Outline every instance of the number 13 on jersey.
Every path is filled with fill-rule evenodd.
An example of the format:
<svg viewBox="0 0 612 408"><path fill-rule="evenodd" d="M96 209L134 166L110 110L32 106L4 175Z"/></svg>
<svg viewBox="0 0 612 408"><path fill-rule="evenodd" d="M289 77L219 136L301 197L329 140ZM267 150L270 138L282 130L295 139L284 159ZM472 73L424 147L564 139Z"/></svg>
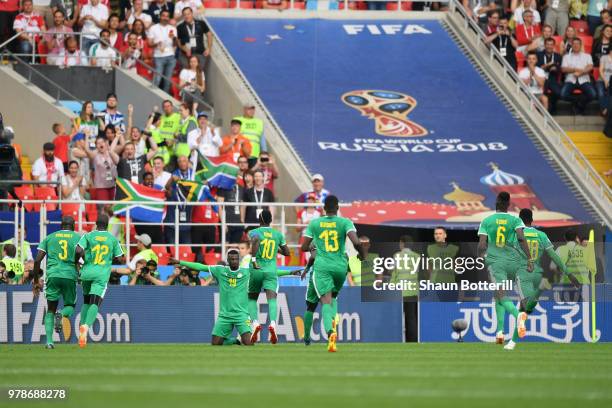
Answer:
<svg viewBox="0 0 612 408"><path fill-rule="evenodd" d="M325 244L325 252L334 252L338 251L339 247L338 236L338 232L334 230L324 230L318 237L323 240Z"/></svg>

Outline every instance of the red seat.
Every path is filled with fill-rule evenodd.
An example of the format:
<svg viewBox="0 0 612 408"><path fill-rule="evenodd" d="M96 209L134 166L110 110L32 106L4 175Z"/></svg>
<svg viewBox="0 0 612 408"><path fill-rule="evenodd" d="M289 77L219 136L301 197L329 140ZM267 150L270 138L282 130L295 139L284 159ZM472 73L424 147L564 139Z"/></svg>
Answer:
<svg viewBox="0 0 612 408"><path fill-rule="evenodd" d="M171 246L170 252L174 258L175 258L186 261L192 262L195 260L196 256L192 251L191 247L186 245L180 245L178 248L178 254L177 254L174 246Z"/></svg>
<svg viewBox="0 0 612 408"><path fill-rule="evenodd" d="M63 216L70 216L74 218L75 222L78 222L78 216L80 209L80 204L74 203L66 203L61 205L61 211Z"/></svg>
<svg viewBox="0 0 612 408"><path fill-rule="evenodd" d="M161 255L158 255L158 265L167 265L169 264L170 254L166 253L165 253Z"/></svg>
<svg viewBox="0 0 612 408"><path fill-rule="evenodd" d="M598 80L600 76L600 72L598 68L594 68L593 71L592 70L594 80L596 81Z"/></svg>
<svg viewBox="0 0 612 408"><path fill-rule="evenodd" d="M207 8L228 8L228 5L226 0L210 0L204 2L204 7Z"/></svg>
<svg viewBox="0 0 612 408"><path fill-rule="evenodd" d="M583 51L586 53L591 54L593 42L593 37L586 35L579 35L579 37L582 41L583 45Z"/></svg>
<svg viewBox="0 0 612 408"><path fill-rule="evenodd" d="M515 54L516 59L517 63L517 72L524 68L526 60L525 55L520 52L516 51Z"/></svg>
<svg viewBox="0 0 612 408"><path fill-rule="evenodd" d="M55 188L43 186L40 186L35 188L35 198L42 200L57 200L57 194ZM47 211L55 211L58 207L58 203L45 203Z"/></svg>
<svg viewBox="0 0 612 408"><path fill-rule="evenodd" d="M412 9L412 2L404 1L401 4L401 10L404 11L411 11ZM390 11L396 11L398 10L398 6L397 2L387 2L386 9Z"/></svg>
<svg viewBox="0 0 612 408"><path fill-rule="evenodd" d="M588 35L590 34L588 24L586 21L582 20L570 20L570 26L574 28L576 31L578 35Z"/></svg>
<svg viewBox="0 0 612 408"><path fill-rule="evenodd" d="M37 45L37 53L41 55L40 58L40 63L43 64L47 64L47 56L46 56L49 52L45 42L44 41L40 41Z"/></svg>
<svg viewBox="0 0 612 408"><path fill-rule="evenodd" d="M205 264L210 265L216 265L221 259L221 254L213 252L206 252L204 256L204 260Z"/></svg>
<svg viewBox="0 0 612 408"><path fill-rule="evenodd" d="M555 41L555 48L556 52L560 52L563 42L563 37L561 36L553 36L553 37Z"/></svg>
<svg viewBox="0 0 612 408"><path fill-rule="evenodd" d="M23 201L30 200L34 199L34 193L33 189L31 185L23 185L14 188L14 193L18 199ZM34 204L30 203L24 203L24 207L26 211L30 212L35 210Z"/></svg>
<svg viewBox="0 0 612 408"><path fill-rule="evenodd" d="M251 9L255 8L255 6L254 2L244 0L246 1L240 1L240 9ZM230 1L229 6L229 8L236 8L236 1Z"/></svg>
<svg viewBox="0 0 612 408"><path fill-rule="evenodd" d="M306 6L306 2L304 1L294 1L294 9L298 9L305 10Z"/></svg>

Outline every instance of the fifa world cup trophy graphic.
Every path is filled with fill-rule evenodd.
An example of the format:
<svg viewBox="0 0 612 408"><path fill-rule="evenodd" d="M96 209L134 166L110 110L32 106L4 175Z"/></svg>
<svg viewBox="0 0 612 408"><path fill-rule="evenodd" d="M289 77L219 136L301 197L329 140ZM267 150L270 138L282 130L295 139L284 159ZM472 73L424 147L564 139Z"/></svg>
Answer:
<svg viewBox="0 0 612 408"><path fill-rule="evenodd" d="M408 95L399 92L379 90L355 90L344 94L341 99L346 104L360 111L362 115L374 120L376 133L383 136L400 137L415 137L424 136L428 133L427 130L418 124L407 119L408 114L414 109L417 104L415 99Z"/></svg>

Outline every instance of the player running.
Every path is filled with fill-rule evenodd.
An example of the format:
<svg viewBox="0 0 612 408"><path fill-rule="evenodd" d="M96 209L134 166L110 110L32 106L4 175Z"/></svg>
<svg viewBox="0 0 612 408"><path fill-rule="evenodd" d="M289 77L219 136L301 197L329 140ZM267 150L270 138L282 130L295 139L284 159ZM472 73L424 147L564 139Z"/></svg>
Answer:
<svg viewBox="0 0 612 408"><path fill-rule="evenodd" d="M107 231L109 218L101 213L96 220L96 229L82 236L76 247L75 264L80 272L81 283L83 291L83 305L81 311L79 334L79 345L82 349L86 346L88 331L95 321L100 306L104 297L111 272L113 261L120 264L124 253L117 239ZM84 265L80 269L79 264L80 258L84 258Z"/></svg>
<svg viewBox="0 0 612 408"><path fill-rule="evenodd" d="M503 191L498 194L496 201L496 213L487 216L481 223L478 230L479 239L478 250L478 256L483 257L486 251L485 263L488 269L490 281L500 283L507 280L515 280L518 271L522 268L531 273L533 269L533 261L530 256L523 230L525 227L521 219L507 213L510 203L510 196L508 192ZM510 350L514 349L516 341L525 336L527 315L524 311L520 313L511 300L506 297L504 292L500 290L495 293L495 307L497 318L498 329L496 337L496 342L503 344L503 334L504 312L511 314L518 320L512 339L504 348Z"/></svg>
<svg viewBox="0 0 612 408"><path fill-rule="evenodd" d="M322 305L322 311L324 328L328 336L328 351L333 353L337 350L336 345L337 335L333 329L333 322L335 315L332 299L337 298L346 278L348 266L348 260L345 253L345 243L347 235L359 254L359 259L363 259L363 251L356 233L355 227L350 219L337 216L339 207L338 198L330 194L324 201L324 208L326 215L311 221L304 234L304 240L301 247L302 251L308 251L312 241L317 249L317 253L312 274L313 287Z"/></svg>
<svg viewBox="0 0 612 408"><path fill-rule="evenodd" d="M541 259L544 252L546 252L553 262L568 280L576 287L580 287L580 283L574 275L568 272L566 265L555 251L552 243L544 232L532 227L533 217L533 212L529 209L525 208L520 211L519 216L525 225L524 234L530 253L530 258L534 263L534 269L531 274L524 269L519 270L517 278L518 289L521 300L520 309L530 315L537 305L541 290L541 284L543 272L541 265Z"/></svg>
<svg viewBox="0 0 612 408"><path fill-rule="evenodd" d="M44 292L47 303L47 311L44 318L44 322L46 338L46 349L54 349L53 330L59 334L62 330L62 319L72 317L76 302L77 271L75 265L75 248L81 237L74 230L75 223L73 218L65 215L61 220L61 229L49 235L39 244L33 271L33 293L36 298L42 289L39 281L41 263L47 256L46 273L44 280ZM63 301L63 307L60 313L57 309L60 297Z"/></svg>
<svg viewBox="0 0 612 408"><path fill-rule="evenodd" d="M277 252L285 256L289 256L290 252L283 234L270 227L272 220L272 213L268 210L262 210L259 215L260 227L250 231L249 236L251 243L251 254L252 260L248 293L248 300L249 313L252 323L252 333L251 342L256 343L262 327L258 320L258 308L257 301L262 288L265 292L269 308L270 324L268 328L270 335L270 343L277 344L276 323L278 311L277 306L278 277L277 272Z"/></svg>

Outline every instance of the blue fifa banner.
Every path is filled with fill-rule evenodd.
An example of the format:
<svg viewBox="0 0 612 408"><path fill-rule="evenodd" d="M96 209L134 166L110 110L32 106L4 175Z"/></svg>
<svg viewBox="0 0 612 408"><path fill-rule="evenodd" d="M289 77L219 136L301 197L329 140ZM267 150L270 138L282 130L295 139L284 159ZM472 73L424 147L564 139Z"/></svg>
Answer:
<svg viewBox="0 0 612 408"><path fill-rule="evenodd" d="M95 323L90 331L90 342L135 343L210 343L211 333L219 305L219 296L215 287L195 287L109 286ZM345 288L340 295L338 305L340 320L338 327L339 340L343 342L401 342L403 337L402 303L362 303L360 288ZM0 290L0 343L44 343L44 318L46 303L44 297L34 298L29 286L2 286ZM279 308L277 333L281 342L299 342L303 338L304 326L302 318L305 308L305 288L289 287L281 290L278 295ZM76 310L69 323L64 320L64 331L61 341L76 342L78 333L79 312L82 305L82 295L79 287ZM312 332L312 341L326 341L327 337L323 329L319 306L315 316ZM259 322L267 321L268 311L263 292L259 299ZM263 331L263 340L267 339L267 326ZM59 334L54 334L55 341L60 341Z"/></svg>
<svg viewBox="0 0 612 408"><path fill-rule="evenodd" d="M456 319L465 319L467 323L467 329L461 333L464 341L469 342L495 342L497 323L494 301L480 302L421 302L419 311L420 327L419 342L446 342L457 341L459 337L451 328L452 321ZM549 300L541 302L527 320L527 336L519 341L530 342L555 342L559 343L580 342L592 342L591 330L592 316L590 302L566 302ZM608 342L612 341L612 305L605 302L598 302L596 308L596 337L599 341ZM504 331L506 340L510 340L516 324L515 318L506 314L506 322Z"/></svg>
<svg viewBox="0 0 612 408"><path fill-rule="evenodd" d="M551 166L547 158L438 21L418 20L261 19L208 17L208 22L311 172L324 174L326 188L353 206L343 209L343 214L359 224L427 226L473 227L495 210L495 197L501 190L511 193L511 212L525 207L534 209L534 221L541 226L561 226L591 222L592 218L579 199Z"/></svg>

